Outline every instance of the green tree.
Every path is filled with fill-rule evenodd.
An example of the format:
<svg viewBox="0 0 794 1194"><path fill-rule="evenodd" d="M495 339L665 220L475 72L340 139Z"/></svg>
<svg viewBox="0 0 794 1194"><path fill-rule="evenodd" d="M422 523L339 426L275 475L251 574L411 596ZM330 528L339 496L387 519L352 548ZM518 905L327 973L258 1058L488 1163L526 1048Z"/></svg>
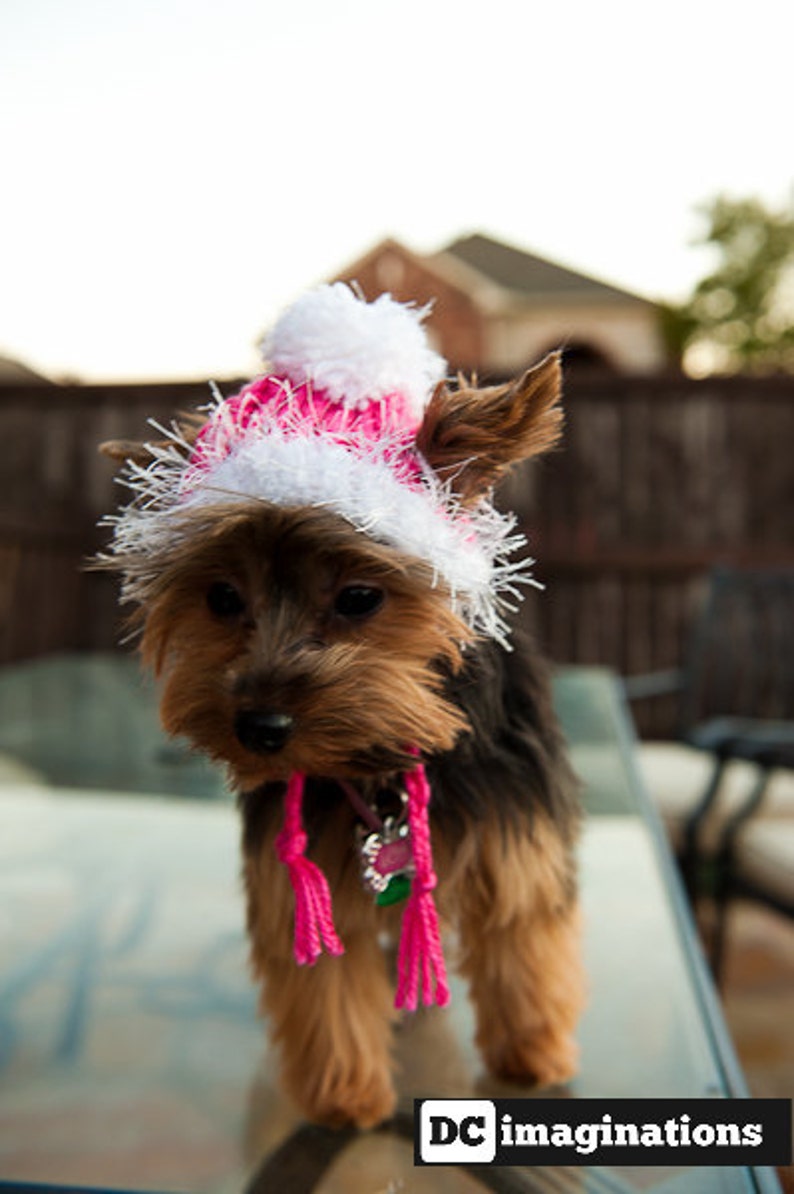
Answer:
<svg viewBox="0 0 794 1194"><path fill-rule="evenodd" d="M706 221L705 232L695 243L712 247L717 257L716 268L699 282L687 302L664 313L667 336L672 346L682 357L685 364L703 372L794 372L794 207L776 212L754 198L734 200L720 195L700 210Z"/></svg>

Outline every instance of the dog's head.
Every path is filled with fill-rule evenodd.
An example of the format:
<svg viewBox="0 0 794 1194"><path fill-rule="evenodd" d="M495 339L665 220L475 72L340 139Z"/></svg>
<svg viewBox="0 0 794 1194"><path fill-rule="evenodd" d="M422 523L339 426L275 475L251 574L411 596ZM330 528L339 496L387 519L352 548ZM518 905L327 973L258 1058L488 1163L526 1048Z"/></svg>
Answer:
<svg viewBox="0 0 794 1194"><path fill-rule="evenodd" d="M124 575L126 598L135 603L144 659L163 680L161 714L166 729L228 765L236 787L247 790L294 773L348 777L390 774L410 765L410 750L432 753L448 750L467 726L459 709L445 697L445 679L460 667L466 646L481 632L502 633L499 605L516 580L516 566L505 559L515 545L511 521L497 514L488 500L493 486L513 463L551 448L560 434L560 361L554 354L514 383L488 388L437 383L410 433L390 434L363 463L359 424L333 428L331 453L314 426L305 442L306 410L295 423L296 387L281 390L285 403L275 421L271 407L262 423L262 381L215 408L205 425L162 445L106 445L108 453L124 460L143 496L118 519L114 549L104 562ZM303 383L313 419L322 403L322 391L313 378ZM344 500L334 498L342 482L347 487Z"/></svg>

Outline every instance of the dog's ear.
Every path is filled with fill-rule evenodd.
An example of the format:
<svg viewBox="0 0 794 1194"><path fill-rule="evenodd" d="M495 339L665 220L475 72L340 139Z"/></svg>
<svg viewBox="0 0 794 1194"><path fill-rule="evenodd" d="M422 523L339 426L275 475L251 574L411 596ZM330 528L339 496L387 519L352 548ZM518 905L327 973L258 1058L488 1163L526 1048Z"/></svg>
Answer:
<svg viewBox="0 0 794 1194"><path fill-rule="evenodd" d="M154 457L150 444L131 440L112 440L101 443L98 447L99 452L121 465L130 462L143 466L151 462Z"/></svg>
<svg viewBox="0 0 794 1194"><path fill-rule="evenodd" d="M142 466L148 465L154 459L158 449L165 450L174 446L174 439L155 441L112 440L101 443L98 448L99 452L120 464L132 463ZM172 425L179 442L191 448L206 420L206 416L197 412L181 413L178 421Z"/></svg>
<svg viewBox="0 0 794 1194"><path fill-rule="evenodd" d="M443 382L435 389L417 436L417 447L431 467L465 504L474 502L491 488L514 463L545 452L556 444L561 434L563 415L559 402L561 391L561 353L552 353L515 382L481 389L462 385L453 392Z"/></svg>

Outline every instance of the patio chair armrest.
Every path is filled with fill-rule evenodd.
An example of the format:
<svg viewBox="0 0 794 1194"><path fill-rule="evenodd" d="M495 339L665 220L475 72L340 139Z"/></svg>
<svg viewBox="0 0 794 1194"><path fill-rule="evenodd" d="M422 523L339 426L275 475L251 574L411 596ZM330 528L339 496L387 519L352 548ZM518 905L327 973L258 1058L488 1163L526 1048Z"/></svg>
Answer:
<svg viewBox="0 0 794 1194"><path fill-rule="evenodd" d="M767 769L794 769L794 722L728 717L714 719L694 726L684 735L684 739L695 748L726 759L741 759Z"/></svg>

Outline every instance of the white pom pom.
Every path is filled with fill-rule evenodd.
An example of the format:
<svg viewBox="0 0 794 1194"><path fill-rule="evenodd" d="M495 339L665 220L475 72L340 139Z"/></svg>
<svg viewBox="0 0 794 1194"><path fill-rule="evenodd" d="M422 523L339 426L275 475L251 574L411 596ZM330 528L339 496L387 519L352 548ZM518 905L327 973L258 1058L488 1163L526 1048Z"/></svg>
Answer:
<svg viewBox="0 0 794 1194"><path fill-rule="evenodd" d="M309 382L339 404L349 409L363 409L371 402L398 393L407 399L415 416L420 417L435 385L446 375L446 362L429 347L422 323L426 311L396 302L390 295L382 295L371 304L359 299L345 283L334 283L307 293L283 313L261 345L272 372L298 385Z"/></svg>

